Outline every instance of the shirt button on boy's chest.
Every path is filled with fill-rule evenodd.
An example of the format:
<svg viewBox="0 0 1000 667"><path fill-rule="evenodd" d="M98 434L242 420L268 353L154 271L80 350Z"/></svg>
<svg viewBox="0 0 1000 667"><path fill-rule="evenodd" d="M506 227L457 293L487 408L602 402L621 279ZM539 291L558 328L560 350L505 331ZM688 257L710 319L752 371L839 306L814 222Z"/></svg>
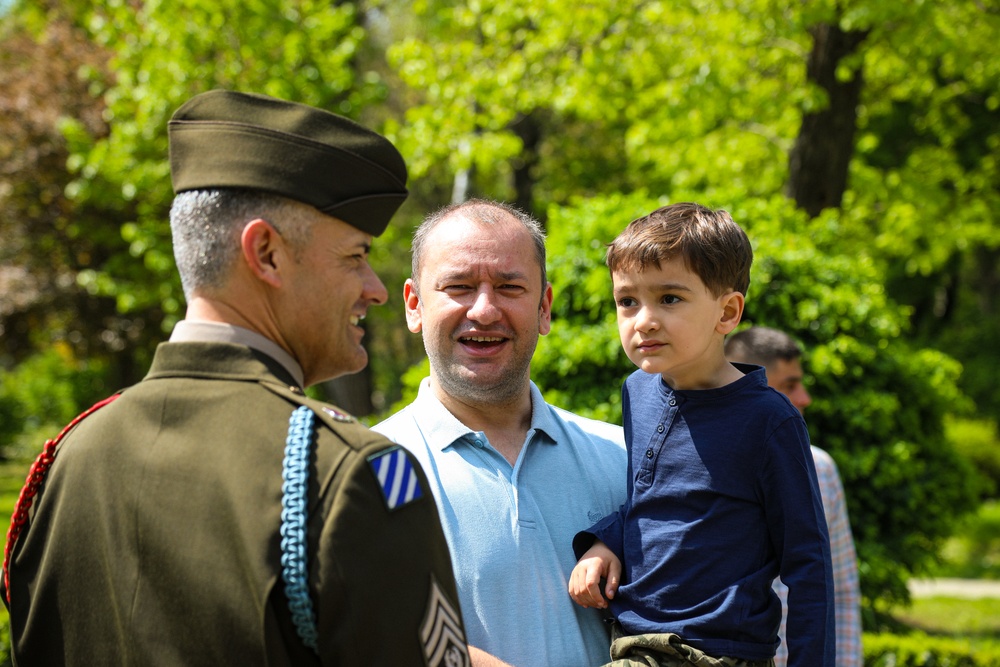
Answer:
<svg viewBox="0 0 1000 667"><path fill-rule="evenodd" d="M651 480L652 471L655 466L655 462L667 438L667 434L678 415L679 409L676 398L672 397L666 402L670 405L665 408L654 428L647 431L649 434L646 448L641 451L638 466L639 479Z"/></svg>

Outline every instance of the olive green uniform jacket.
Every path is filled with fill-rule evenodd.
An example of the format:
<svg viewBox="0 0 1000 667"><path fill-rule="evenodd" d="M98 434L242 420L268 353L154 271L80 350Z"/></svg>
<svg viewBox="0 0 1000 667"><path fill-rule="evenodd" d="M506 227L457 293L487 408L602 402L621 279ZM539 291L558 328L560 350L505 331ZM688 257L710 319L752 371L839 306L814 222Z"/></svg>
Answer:
<svg viewBox="0 0 1000 667"><path fill-rule="evenodd" d="M83 420L59 445L57 457L35 502L31 519L17 543L10 568L11 636L15 665L241 665L417 666L468 663L449 553L426 478L414 461L421 496L392 510L368 459L395 445L331 407L305 397L282 367L265 355L240 345L212 343L167 343L159 346L149 375L114 401ZM290 415L298 405L308 405L318 417L308 485L308 582L318 630L318 654L305 646L293 626L281 576L282 465Z"/></svg>

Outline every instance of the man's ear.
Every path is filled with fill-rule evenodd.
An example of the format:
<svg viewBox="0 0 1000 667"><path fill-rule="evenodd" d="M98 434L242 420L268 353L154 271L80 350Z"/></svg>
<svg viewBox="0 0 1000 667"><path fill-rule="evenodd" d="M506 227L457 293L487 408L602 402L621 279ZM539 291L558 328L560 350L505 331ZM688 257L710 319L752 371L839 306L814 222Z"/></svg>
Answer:
<svg viewBox="0 0 1000 667"><path fill-rule="evenodd" d="M547 335L551 329L551 318L553 298L553 291L551 283L546 283L545 288L540 306L540 324L539 331L540 335Z"/></svg>
<svg viewBox="0 0 1000 667"><path fill-rule="evenodd" d="M405 314L408 327L412 333L417 333L422 330L421 309L421 305L414 281L412 278L405 280L403 291Z"/></svg>
<svg viewBox="0 0 1000 667"><path fill-rule="evenodd" d="M286 244L273 226L265 220L259 218L250 221L245 226L241 235L241 247L243 260L253 276L274 287L280 287L282 283L281 269L288 257Z"/></svg>
<svg viewBox="0 0 1000 667"><path fill-rule="evenodd" d="M720 297L720 304L722 308L720 320L717 322L716 331L724 335L728 334L734 330L741 320L744 308L745 298L743 294L737 291L732 291Z"/></svg>

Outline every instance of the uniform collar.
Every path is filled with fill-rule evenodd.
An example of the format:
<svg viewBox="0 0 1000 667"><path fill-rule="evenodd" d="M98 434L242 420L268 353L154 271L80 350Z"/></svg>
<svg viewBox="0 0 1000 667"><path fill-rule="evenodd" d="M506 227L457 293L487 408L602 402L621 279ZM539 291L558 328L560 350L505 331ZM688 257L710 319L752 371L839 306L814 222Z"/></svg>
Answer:
<svg viewBox="0 0 1000 667"><path fill-rule="evenodd" d="M286 351L270 339L249 329L225 323L196 320L182 320L176 324L170 337L169 342L216 342L242 345L258 351L274 359L290 374L300 387L304 387L304 373L299 363Z"/></svg>

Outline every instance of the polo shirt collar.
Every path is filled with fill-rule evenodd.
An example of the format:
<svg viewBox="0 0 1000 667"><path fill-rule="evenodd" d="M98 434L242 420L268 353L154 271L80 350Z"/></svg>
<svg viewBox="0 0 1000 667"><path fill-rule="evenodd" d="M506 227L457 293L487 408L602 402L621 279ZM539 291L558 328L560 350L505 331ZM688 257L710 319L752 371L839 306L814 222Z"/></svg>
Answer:
<svg viewBox="0 0 1000 667"><path fill-rule="evenodd" d="M413 407L420 416L420 422L431 425L426 434L427 441L435 443L443 450L461 440L476 433L455 417L439 400L430 386L430 378L424 378L421 383ZM552 444L556 443L555 435L558 431L557 423L534 382L530 382L530 391L532 410L532 415L529 431L534 431L544 436L544 440Z"/></svg>

